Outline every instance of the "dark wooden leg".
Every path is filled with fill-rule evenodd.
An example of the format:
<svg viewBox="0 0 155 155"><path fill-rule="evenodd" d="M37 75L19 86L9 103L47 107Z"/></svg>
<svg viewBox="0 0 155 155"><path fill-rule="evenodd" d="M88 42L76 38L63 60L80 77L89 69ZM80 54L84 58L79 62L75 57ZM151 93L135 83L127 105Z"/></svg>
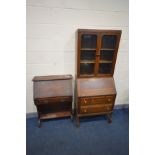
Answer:
<svg viewBox="0 0 155 155"><path fill-rule="evenodd" d="M38 119L38 126L40 129L41 125L41 121L42 120Z"/></svg>
<svg viewBox="0 0 155 155"><path fill-rule="evenodd" d="M76 127L80 127L80 121L78 116L76 116Z"/></svg>
<svg viewBox="0 0 155 155"><path fill-rule="evenodd" d="M37 106L38 119L38 126L40 129L41 125L41 118L40 120L41 112L39 111L39 107Z"/></svg>
<svg viewBox="0 0 155 155"><path fill-rule="evenodd" d="M76 105L77 106L75 110L76 118L76 127L80 127L80 122L78 114L78 106Z"/></svg>
<svg viewBox="0 0 155 155"><path fill-rule="evenodd" d="M70 117L71 121L73 121L73 115L72 113Z"/></svg>
<svg viewBox="0 0 155 155"><path fill-rule="evenodd" d="M71 114L70 118L72 122L73 120L74 111L72 109Z"/></svg>
<svg viewBox="0 0 155 155"><path fill-rule="evenodd" d="M107 115L108 119L108 123L112 123L112 114L110 113L108 114Z"/></svg>

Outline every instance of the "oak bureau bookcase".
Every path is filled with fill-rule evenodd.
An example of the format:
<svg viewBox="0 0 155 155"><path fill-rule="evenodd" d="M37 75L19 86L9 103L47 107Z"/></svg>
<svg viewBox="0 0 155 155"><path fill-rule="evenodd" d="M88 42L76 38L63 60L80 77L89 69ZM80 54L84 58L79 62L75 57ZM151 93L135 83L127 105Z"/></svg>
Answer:
<svg viewBox="0 0 155 155"><path fill-rule="evenodd" d="M79 126L79 117L95 115L99 115L106 114L108 117L108 121L110 122L112 121L111 116L113 109L115 101L116 95L115 83L113 77L115 66L119 45L121 34L121 30L100 30L82 29L78 29L77 34L77 67L76 84L77 89L75 106L76 108L76 114L77 126Z"/></svg>

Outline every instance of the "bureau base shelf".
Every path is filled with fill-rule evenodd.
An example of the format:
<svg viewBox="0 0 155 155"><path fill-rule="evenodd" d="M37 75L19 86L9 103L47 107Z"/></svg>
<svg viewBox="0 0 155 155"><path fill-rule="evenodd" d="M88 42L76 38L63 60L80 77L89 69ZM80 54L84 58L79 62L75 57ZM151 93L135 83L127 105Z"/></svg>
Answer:
<svg viewBox="0 0 155 155"><path fill-rule="evenodd" d="M63 111L64 112L59 112L44 114L43 113L40 117L41 120L49 119L54 118L58 118L70 116L72 115L70 111L65 112Z"/></svg>
<svg viewBox="0 0 155 155"><path fill-rule="evenodd" d="M76 126L79 127L80 127L80 117L85 117L90 116L94 117L92 116L105 116L106 114L108 122L108 123L112 123L112 112L114 111L110 111L106 112L94 113L82 114L78 114L80 113L76 114Z"/></svg>
<svg viewBox="0 0 155 155"><path fill-rule="evenodd" d="M71 111L64 111L62 112L54 112L46 114L40 114L39 118L38 119L38 126L41 127L41 122L42 120L46 120L56 118L70 117L72 121L73 116Z"/></svg>

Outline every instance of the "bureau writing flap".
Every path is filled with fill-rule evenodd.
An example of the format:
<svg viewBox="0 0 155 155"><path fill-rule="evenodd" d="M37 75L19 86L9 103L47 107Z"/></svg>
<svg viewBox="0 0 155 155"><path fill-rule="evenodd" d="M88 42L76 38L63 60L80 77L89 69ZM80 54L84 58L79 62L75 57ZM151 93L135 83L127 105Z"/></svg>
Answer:
<svg viewBox="0 0 155 155"><path fill-rule="evenodd" d="M34 77L33 81L34 83L33 88L34 86L34 99L39 98L55 97L64 96L72 96L72 76L68 75L64 75L66 76L46 76Z"/></svg>
<svg viewBox="0 0 155 155"><path fill-rule="evenodd" d="M105 78L85 78L77 79L77 85L78 93L78 97L91 96L110 95L111 93L111 95L116 94L116 92L114 80L112 77L106 77L108 78L103 77Z"/></svg>

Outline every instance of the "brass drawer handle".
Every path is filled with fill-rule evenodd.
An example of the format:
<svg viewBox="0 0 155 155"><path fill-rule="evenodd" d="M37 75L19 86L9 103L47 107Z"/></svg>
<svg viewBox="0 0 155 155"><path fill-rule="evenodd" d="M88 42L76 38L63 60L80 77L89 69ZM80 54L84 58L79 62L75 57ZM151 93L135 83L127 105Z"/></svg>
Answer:
<svg viewBox="0 0 155 155"><path fill-rule="evenodd" d="M64 102L66 100L62 99L61 98L60 102Z"/></svg>
<svg viewBox="0 0 155 155"><path fill-rule="evenodd" d="M109 103L111 100L112 99L108 99Z"/></svg>
<svg viewBox="0 0 155 155"><path fill-rule="evenodd" d="M48 103L48 100L43 100L44 103Z"/></svg>
<svg viewBox="0 0 155 155"><path fill-rule="evenodd" d="M87 102L84 98L84 102L86 105Z"/></svg>
<svg viewBox="0 0 155 155"><path fill-rule="evenodd" d="M87 112L86 108L85 110L84 108L84 112Z"/></svg>
<svg viewBox="0 0 155 155"><path fill-rule="evenodd" d="M94 99L92 97L91 102L92 105L94 103Z"/></svg>

